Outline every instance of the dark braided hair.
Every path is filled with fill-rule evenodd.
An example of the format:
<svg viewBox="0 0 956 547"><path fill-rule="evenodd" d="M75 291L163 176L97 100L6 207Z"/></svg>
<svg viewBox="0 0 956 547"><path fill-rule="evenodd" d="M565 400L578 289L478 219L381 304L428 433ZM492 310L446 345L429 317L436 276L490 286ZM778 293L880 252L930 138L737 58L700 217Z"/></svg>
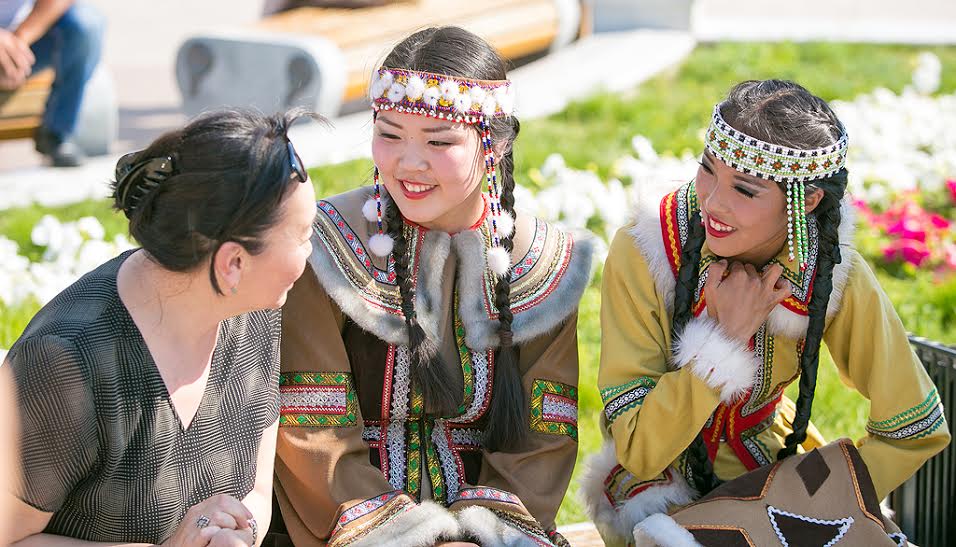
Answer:
<svg viewBox="0 0 956 547"><path fill-rule="evenodd" d="M825 102L794 82L778 80L744 81L735 86L721 105L721 116L734 128L758 139L788 147L808 149L824 147L835 143L843 133L843 126L833 111ZM832 289L832 273L834 265L842 262L839 248L840 204L847 185L847 170L843 169L830 177L808 184L808 190L819 189L823 191L823 197L811 215L815 219L818 230L817 264L809 310L809 323L800 357L800 380L793 431L785 440L785 447L778 452L778 460L794 454L798 445L806 439L816 383L820 345L824 330L827 307ZM682 249L681 264L675 289L673 332L680 333L691 318L691 308L699 277L700 250L705 238L698 211L690 221L687 240ZM686 451L687 461L693 484L700 495L705 495L719 484L702 435L698 434Z"/></svg>
<svg viewBox="0 0 956 547"><path fill-rule="evenodd" d="M444 74L480 80L501 80L507 78L504 60L488 43L474 34L458 27L427 28L411 35L395 46L382 63L385 67ZM484 435L484 446L488 451L520 449L526 440L528 427L527 405L518 364L518 353L512 343L510 291L510 279L503 277L497 280L495 287L495 304L499 312L499 345L495 356L494 379ZM412 358L412 381L420 386L429 408L436 409L443 415L452 414L460 403L462 394L451 391L456 382L445 376L452 373L455 367L443 366L437 349L417 323L414 307L414 289L411 282L401 214L397 207L391 206L386 213L389 234L395 241L393 252ZM514 218L514 167L512 145L520 129L518 121L512 117L508 119L495 118L488 121L497 154L501 155L498 164L502 209ZM511 235L501 238L501 245L510 252L513 246ZM479 165L480 151L476 151L475 163Z"/></svg>

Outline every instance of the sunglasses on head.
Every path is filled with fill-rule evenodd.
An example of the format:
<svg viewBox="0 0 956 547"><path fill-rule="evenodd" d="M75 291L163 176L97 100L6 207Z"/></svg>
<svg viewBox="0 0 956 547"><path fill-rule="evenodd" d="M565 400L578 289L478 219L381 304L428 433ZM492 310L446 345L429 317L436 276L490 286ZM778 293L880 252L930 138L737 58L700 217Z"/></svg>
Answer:
<svg viewBox="0 0 956 547"><path fill-rule="evenodd" d="M289 154L292 173L303 183L308 180L308 175L303 166L300 158L295 150L291 141L287 139L287 150Z"/></svg>

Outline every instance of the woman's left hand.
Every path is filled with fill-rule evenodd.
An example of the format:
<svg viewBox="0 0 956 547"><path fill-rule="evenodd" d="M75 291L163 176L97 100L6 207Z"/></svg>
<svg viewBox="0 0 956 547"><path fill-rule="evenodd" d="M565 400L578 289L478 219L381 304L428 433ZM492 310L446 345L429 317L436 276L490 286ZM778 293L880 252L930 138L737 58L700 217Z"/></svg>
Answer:
<svg viewBox="0 0 956 547"><path fill-rule="evenodd" d="M209 542L208 547L251 547L255 544L251 529L246 528L241 530L222 529L213 536Z"/></svg>

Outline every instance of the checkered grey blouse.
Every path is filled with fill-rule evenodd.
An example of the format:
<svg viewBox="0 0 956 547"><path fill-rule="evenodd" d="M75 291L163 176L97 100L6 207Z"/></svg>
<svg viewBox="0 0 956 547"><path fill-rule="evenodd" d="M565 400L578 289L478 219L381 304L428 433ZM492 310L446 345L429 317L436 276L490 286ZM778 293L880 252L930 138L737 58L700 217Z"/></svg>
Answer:
<svg viewBox="0 0 956 547"><path fill-rule="evenodd" d="M8 355L16 381L23 432L22 458L25 481L22 498L37 509L54 513L45 532L94 541L161 543L171 535L189 507L215 494L229 494L242 499L254 486L258 446L262 431L279 417L278 392L280 312L276 310L252 312L222 322L205 393L191 425L184 430L144 341L118 294L115 280L120 266L132 251L105 263L76 282L38 312Z"/></svg>

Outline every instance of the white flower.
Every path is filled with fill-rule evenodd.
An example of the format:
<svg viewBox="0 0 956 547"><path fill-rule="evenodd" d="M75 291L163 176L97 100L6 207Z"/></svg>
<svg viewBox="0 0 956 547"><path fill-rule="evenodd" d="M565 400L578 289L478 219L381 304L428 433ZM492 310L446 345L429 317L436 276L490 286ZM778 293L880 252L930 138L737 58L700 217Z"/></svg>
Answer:
<svg viewBox="0 0 956 547"><path fill-rule="evenodd" d="M409 77L406 86L406 95L410 101L416 101L420 99L425 91L426 83L420 76L413 75Z"/></svg>
<svg viewBox="0 0 956 547"><path fill-rule="evenodd" d="M76 226L79 231L88 237L93 239L100 240L104 238L105 234L105 230L99 220L91 216L81 218L76 222Z"/></svg>
<svg viewBox="0 0 956 547"><path fill-rule="evenodd" d="M930 52L921 52L918 57L918 64L913 74L912 78L913 84L917 91L925 95L929 95L934 93L939 89L941 78L942 65L940 59L934 54Z"/></svg>
<svg viewBox="0 0 956 547"><path fill-rule="evenodd" d="M401 83L395 82L389 88L387 95L388 100L394 103L398 103L402 101L406 96L405 87Z"/></svg>
<svg viewBox="0 0 956 547"><path fill-rule="evenodd" d="M437 107L440 96L440 92L438 88L434 87L428 87L423 94L423 99L426 104L433 108Z"/></svg>

